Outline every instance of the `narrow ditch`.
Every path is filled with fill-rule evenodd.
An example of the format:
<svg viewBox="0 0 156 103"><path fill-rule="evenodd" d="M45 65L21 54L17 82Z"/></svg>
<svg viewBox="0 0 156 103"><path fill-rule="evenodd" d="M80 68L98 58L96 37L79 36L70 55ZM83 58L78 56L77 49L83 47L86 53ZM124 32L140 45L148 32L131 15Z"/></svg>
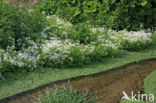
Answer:
<svg viewBox="0 0 156 103"><path fill-rule="evenodd" d="M88 76L84 76L70 79L70 82L67 81L69 80L66 80L55 82L49 84L38 88L33 90L27 91L23 93L19 94L16 95L11 97L5 98L2 100L0 100L0 103L34 103L36 100L40 95L44 95L47 90L51 90L55 86L62 87L65 85L70 85L79 90L83 90L86 89L92 92L93 90L100 101L100 103L120 103L120 101L122 97L123 96L122 91L124 91L130 95L131 91L133 91L137 93L139 91L143 92L144 88L143 89L144 80L148 74L149 75L152 71L156 70L156 60L146 60L138 63L132 63L121 67L117 69L118 68L109 71Z"/></svg>

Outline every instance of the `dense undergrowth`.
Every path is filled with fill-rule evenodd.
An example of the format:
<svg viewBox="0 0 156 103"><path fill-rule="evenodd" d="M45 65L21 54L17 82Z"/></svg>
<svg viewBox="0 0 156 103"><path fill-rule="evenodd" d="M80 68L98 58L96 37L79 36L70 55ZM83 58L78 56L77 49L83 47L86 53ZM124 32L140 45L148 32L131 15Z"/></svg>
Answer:
<svg viewBox="0 0 156 103"><path fill-rule="evenodd" d="M27 47L31 44L29 43L32 39L35 42L37 42L40 38L41 37L39 33L42 31L46 24L45 19L40 13L34 12L27 12L26 10L19 8L8 5L9 4L0 3L1 7L0 5L0 28L1 26L0 31L0 48L5 49L8 47L12 46L16 46L15 47L16 50L20 50L23 47Z"/></svg>
<svg viewBox="0 0 156 103"><path fill-rule="evenodd" d="M47 15L57 15L62 18L73 23L74 24L85 22L86 23L96 25L105 25L110 28L117 30L125 29L132 30L138 30L146 28L151 28L155 26L156 26L155 20L156 14L155 15L156 11L155 7L156 3L155 0L88 0L43 0L45 1L39 4L36 8L43 12Z"/></svg>
<svg viewBox="0 0 156 103"><path fill-rule="evenodd" d="M125 30L119 31L113 30L101 25L93 25L94 21L93 19L91 23L87 22L88 18L87 17L91 17L90 12L94 14L94 8L93 4L103 5L100 1L78 2L76 0L71 3L71 5L67 0L59 1L57 5L54 5L52 5L51 0L45 0L38 6L33 10L29 10L27 11L23 9L15 7L5 3L0 3L1 7L0 8L1 13L0 18L0 73L12 72L19 70L26 70L30 71L37 68L44 67L56 67L60 68L69 67L80 66L103 60L106 57L116 57L126 53L126 51L134 51L138 50L143 49L151 45L153 40L153 35L150 30L130 31ZM63 13L61 13L64 3L66 5L70 4L69 8L72 4L73 6L80 3L80 6L87 5L87 7L83 6L84 10L88 10L85 12L79 14L85 14L87 19L82 18L83 22L80 20L75 18L70 14L65 18L61 20L61 14L63 17ZM137 5L148 6L152 1L147 2L146 0L140 4L138 2ZM57 13L53 13L53 9L50 8L54 6L58 6L56 7L59 11ZM81 21L77 23L72 20L78 20ZM121 29L132 29L125 27ZM98 12L105 12L99 9ZM67 20L68 16L72 18ZM118 27L118 30L121 28L115 25L115 27ZM70 10L76 11L74 8ZM51 6L45 6L49 4ZM141 27L135 27L138 29ZM125 21L128 23L130 21ZM138 21L139 26L140 21ZM151 24L150 26L155 26ZM101 21L100 17L98 17ZM63 9L66 10L66 8Z"/></svg>

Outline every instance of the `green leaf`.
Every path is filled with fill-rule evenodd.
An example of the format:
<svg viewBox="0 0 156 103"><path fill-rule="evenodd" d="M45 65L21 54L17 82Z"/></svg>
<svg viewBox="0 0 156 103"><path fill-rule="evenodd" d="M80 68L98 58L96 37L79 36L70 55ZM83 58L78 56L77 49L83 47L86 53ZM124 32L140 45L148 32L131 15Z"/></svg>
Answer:
<svg viewBox="0 0 156 103"><path fill-rule="evenodd" d="M142 6L145 6L148 2L145 0L139 4Z"/></svg>
<svg viewBox="0 0 156 103"><path fill-rule="evenodd" d="M114 4L116 1L117 0L111 0L111 4Z"/></svg>

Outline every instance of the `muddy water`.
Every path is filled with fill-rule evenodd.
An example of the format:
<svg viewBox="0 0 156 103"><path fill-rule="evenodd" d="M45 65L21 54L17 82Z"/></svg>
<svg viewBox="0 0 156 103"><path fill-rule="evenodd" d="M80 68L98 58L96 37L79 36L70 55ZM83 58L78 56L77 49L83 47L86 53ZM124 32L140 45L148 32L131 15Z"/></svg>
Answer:
<svg viewBox="0 0 156 103"><path fill-rule="evenodd" d="M151 60L149 61L143 61L139 63L125 66L122 67L117 70L108 72L109 73L102 73L97 75L84 77L83 78L71 79L70 84L72 86L78 89L78 90L82 90L87 89L95 92L97 97L100 101L100 103L120 103L120 101L123 95L122 96L122 91L124 91L130 95L130 92L133 91L137 93L139 91L143 92L143 82L145 77L150 73L155 70L156 70L156 60ZM3 101L2 103L33 103L37 97L39 97L40 94L44 95L46 93L44 92L53 88L55 84L53 83L37 90L31 91L27 93L24 93L20 95L18 95L12 98L7 99L7 101ZM62 87L62 85L67 84L67 81L62 82L56 83L59 87Z"/></svg>

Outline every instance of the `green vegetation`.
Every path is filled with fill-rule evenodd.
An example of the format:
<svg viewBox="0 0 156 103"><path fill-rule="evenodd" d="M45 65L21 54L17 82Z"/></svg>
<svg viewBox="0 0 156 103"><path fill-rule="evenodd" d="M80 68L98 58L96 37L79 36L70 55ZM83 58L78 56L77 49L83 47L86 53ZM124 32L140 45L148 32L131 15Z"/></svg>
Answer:
<svg viewBox="0 0 156 103"><path fill-rule="evenodd" d="M71 78L83 75L88 75L105 71L110 70L114 68L116 68L128 63L145 59L156 58L156 50L155 46L153 46L149 48L148 49L136 52L127 52L127 55L123 55L119 58L107 58L103 59L103 62L95 62L94 64L82 67L70 68L63 69L51 68L53 69L49 68L37 69L31 72L22 71L22 72L9 73L4 75L5 78L1 79L0 82L0 98L2 98L10 96L24 91L36 88L39 86L51 83L52 82L69 78ZM153 55L150 54L154 51Z"/></svg>
<svg viewBox="0 0 156 103"><path fill-rule="evenodd" d="M156 58L155 52L156 38L156 33L151 30L143 30L147 28L155 28L154 19L155 10L153 6L156 2L153 0L144 0L140 1L132 0L93 0L88 1L84 0L45 0L33 10L27 10L12 6L5 0L5 4L2 0L0 3L0 92L0 98L2 98L31 89L33 89L39 86L47 84L54 81L70 78L78 76L91 74L109 70L113 68L118 67L131 62L141 60L143 59ZM139 31L128 31L130 30L141 30ZM91 63L95 64L89 65Z"/></svg>
<svg viewBox="0 0 156 103"><path fill-rule="evenodd" d="M92 96L90 96L88 92L84 91L86 92L80 92L75 89L71 87L67 88L63 87L65 88L60 89L56 88L53 90L48 92L46 96L44 96L40 99L40 103L96 103L96 98Z"/></svg>
<svg viewBox="0 0 156 103"><path fill-rule="evenodd" d="M156 71L152 72L144 81L144 87L145 93L150 94L154 94L156 97L156 90L155 92L156 88Z"/></svg>
<svg viewBox="0 0 156 103"><path fill-rule="evenodd" d="M30 40L37 41L38 41L41 37L39 33L41 32L43 28L45 28L46 23L46 19L44 19L43 15L39 13L35 12L27 12L26 10L19 8L8 5L10 4L2 3L0 2L0 37L0 48L6 49L9 46L15 46L15 49L18 50L19 50L24 47L28 47L30 44Z"/></svg>
<svg viewBox="0 0 156 103"><path fill-rule="evenodd" d="M40 44L44 38L41 36L40 32L45 28L47 24L46 19L44 15L38 12L28 11L25 10L17 7L11 6L8 4L1 1L0 4L0 73L5 73L9 71L10 72L17 71L18 69L21 70L30 70L30 67L34 67L32 66L38 62L33 60L32 61L31 55L37 55L40 51L38 50L40 49L35 47L34 44L36 44L40 45ZM36 48L37 52L36 53L32 52ZM29 48L32 47L33 45L33 48Z"/></svg>
<svg viewBox="0 0 156 103"><path fill-rule="evenodd" d="M89 24L100 25L105 25L108 27L118 30L124 29L133 30L138 30L146 28L151 28L156 26L154 22L153 22L156 16L155 14L156 10L155 11L154 5L156 4L155 0L108 0L89 0L91 1L85 0L44 0L46 1L40 3L36 8L43 12L47 15L57 15L64 19L73 23L74 24L80 23L81 22L85 22L86 24L86 20Z"/></svg>
<svg viewBox="0 0 156 103"><path fill-rule="evenodd" d="M14 7L6 3L1 2L0 29L0 44L1 42L0 49L0 73L3 75L9 72L15 72L21 70L31 71L37 68L55 67L60 68L81 66L89 64L93 62L102 61L102 59L109 57L114 58L126 53L126 51L134 51L144 49L150 46L153 42L152 38L154 34L150 33L152 32L143 30L139 31L128 31L124 30L120 31L116 31L106 28L92 25L92 24L83 23L79 23L74 25L70 23L70 20L68 21L61 19L56 15L48 15L48 16L38 12L38 9L32 10L26 10L16 7ZM91 2L83 2L85 10L87 10L86 5L90 5ZM59 1L57 5L63 5L59 3L70 3L66 1ZM47 2L43 1L43 4Z"/></svg>

